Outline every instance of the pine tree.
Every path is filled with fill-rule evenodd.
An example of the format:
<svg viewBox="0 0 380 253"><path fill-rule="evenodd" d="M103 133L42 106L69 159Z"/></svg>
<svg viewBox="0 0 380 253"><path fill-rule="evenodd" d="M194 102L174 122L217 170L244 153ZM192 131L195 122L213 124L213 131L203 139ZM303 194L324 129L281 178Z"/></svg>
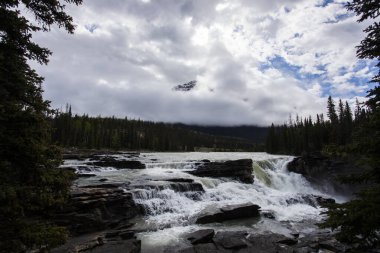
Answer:
<svg viewBox="0 0 380 253"><path fill-rule="evenodd" d="M332 125L336 125L338 122L338 116L335 109L335 104L331 96L330 97L329 95L327 104L328 114L327 114Z"/></svg>
<svg viewBox="0 0 380 253"><path fill-rule="evenodd" d="M337 238L342 241L352 243L358 243L361 248L360 252L365 252L364 248L372 248L380 245L380 238L379 234L380 226L380 153L380 91L379 84L380 80L379 74L373 77L372 82L378 83L376 87L368 92L368 100L365 104L368 108L368 112L361 110L357 102L357 108L355 112L356 121L360 118L360 126L356 129L355 138L354 152L365 157L364 161L371 169L363 174L361 177L356 176L351 178L351 182L370 181L369 187L358 194L358 198L342 204L334 204L329 207L327 220L322 225L322 227L339 228ZM380 67L380 26L378 22L375 22L365 29L366 36L357 48L357 54L359 58L366 59L374 59L378 61L377 67ZM380 15L380 1L374 1L354 0L346 5L349 10L354 11L359 18L358 23L368 19L377 19Z"/></svg>
<svg viewBox="0 0 380 253"><path fill-rule="evenodd" d="M29 65L28 60L34 60L41 64L47 64L50 51L34 43L31 39L34 32L49 30L51 25L56 24L60 27L64 27L68 32L72 33L74 29L71 17L64 12L65 6L57 1L0 1L0 8L0 150L0 248L1 252L19 252L32 247L38 247L42 245L49 247L62 243L65 238L65 229L50 224L44 216L64 203L70 183L71 175L56 168L61 162L58 150L49 144L49 128L47 117L53 113L49 106L49 102L42 98L42 84L43 80ZM20 12L21 8L28 10L38 20L37 24L30 23ZM67 0L68 3L80 4L82 0Z"/></svg>

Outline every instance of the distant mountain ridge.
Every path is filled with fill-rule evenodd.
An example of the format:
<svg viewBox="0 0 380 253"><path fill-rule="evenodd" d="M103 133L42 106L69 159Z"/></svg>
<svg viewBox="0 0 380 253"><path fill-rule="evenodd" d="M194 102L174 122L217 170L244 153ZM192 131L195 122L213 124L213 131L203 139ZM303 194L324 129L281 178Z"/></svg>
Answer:
<svg viewBox="0 0 380 253"><path fill-rule="evenodd" d="M269 127L249 126L244 125L242 126L202 126L198 125L176 124L183 128L187 128L196 131L217 136L231 137L243 139L248 141L252 143L260 144L264 144L266 140L268 132Z"/></svg>

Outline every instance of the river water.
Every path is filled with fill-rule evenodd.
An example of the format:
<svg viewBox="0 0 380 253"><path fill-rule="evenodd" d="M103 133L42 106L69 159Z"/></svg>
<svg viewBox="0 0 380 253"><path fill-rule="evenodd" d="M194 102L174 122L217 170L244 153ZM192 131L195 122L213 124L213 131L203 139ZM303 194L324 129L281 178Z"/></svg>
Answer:
<svg viewBox="0 0 380 253"><path fill-rule="evenodd" d="M141 230L138 236L142 241L142 252L163 252L168 245L184 245L188 243L182 236L186 233L205 228L212 228L216 230L248 230L257 233L265 233L270 232L288 235L295 232L302 234L311 233L317 229L315 224L323 218L320 214L323 210L316 205L311 204L305 196L316 195L341 200L339 196L332 196L314 187L303 177L299 174L288 172L287 165L293 158L289 156L270 155L266 153L224 152L190 152L186 153L142 153L138 156L133 157L121 154L116 156L117 158L138 160L146 164L146 169L132 170L117 170L111 167L107 168L85 168L87 172L96 174L96 177L78 179L78 184L97 184L103 178L110 182L127 182L131 185L145 184L144 182L177 178L191 179L203 186L205 192L177 192L169 188L162 188L140 189L133 194L135 202L143 206L146 215L135 219L136 224L133 229ZM246 184L226 178L218 178L198 177L186 172L195 169L198 162L204 159L212 161L220 161L233 160L246 158L253 159L253 172L255 180L253 184ZM258 204L261 208L261 213L270 213L274 218L259 218L201 225L195 224L196 217L205 209L235 204L249 204L247 203ZM87 161L66 160L64 166L79 166Z"/></svg>

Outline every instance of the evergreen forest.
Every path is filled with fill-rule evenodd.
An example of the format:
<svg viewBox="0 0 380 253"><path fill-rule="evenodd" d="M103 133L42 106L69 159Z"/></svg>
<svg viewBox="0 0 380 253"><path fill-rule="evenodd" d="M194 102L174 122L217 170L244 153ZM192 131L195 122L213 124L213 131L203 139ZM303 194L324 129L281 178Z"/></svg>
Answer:
<svg viewBox="0 0 380 253"><path fill-rule="evenodd" d="M52 141L58 145L67 148L71 147L91 149L135 150L164 151L263 151L264 146L243 138L215 135L184 127L184 125L136 120L127 118L123 119L112 117L91 117L87 115L72 115L71 106L68 105L65 112L58 112L50 119L53 130L52 135Z"/></svg>

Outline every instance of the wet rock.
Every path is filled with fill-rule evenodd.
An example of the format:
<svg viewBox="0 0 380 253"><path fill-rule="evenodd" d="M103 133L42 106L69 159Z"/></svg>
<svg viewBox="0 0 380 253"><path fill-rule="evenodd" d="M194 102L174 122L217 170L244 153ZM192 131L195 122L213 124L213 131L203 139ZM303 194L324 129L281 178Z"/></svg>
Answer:
<svg viewBox="0 0 380 253"><path fill-rule="evenodd" d="M137 184L133 184L129 186L129 188L134 189L155 189L159 190L170 189L174 190L176 192L204 192L204 190L202 184L193 182L177 182L157 181L144 181L144 182Z"/></svg>
<svg viewBox="0 0 380 253"><path fill-rule="evenodd" d="M212 241L213 237L214 237L215 233L213 229L205 229L203 230L199 230L187 235L187 239L193 244L207 243Z"/></svg>
<svg viewBox="0 0 380 253"><path fill-rule="evenodd" d="M196 253L218 253L223 251L218 250L216 246L212 243L206 243L204 244L198 244L194 246L194 249Z"/></svg>
<svg viewBox="0 0 380 253"><path fill-rule="evenodd" d="M271 219L275 219L275 217L274 213L269 211L264 211L266 212L261 212L261 215L266 218Z"/></svg>
<svg viewBox="0 0 380 253"><path fill-rule="evenodd" d="M363 169L355 165L354 162L347 161L337 158L328 157L324 156L319 153L315 153L311 154L306 154L301 157L294 158L287 166L288 170L295 173L301 174L309 181L323 191L333 194L335 193L344 194L349 196L361 189L364 185L359 185L351 186L353 185L342 184L339 180L340 177L349 175L362 173Z"/></svg>
<svg viewBox="0 0 380 253"><path fill-rule="evenodd" d="M131 240L127 240L111 242L106 243L100 247L95 248L95 249L89 252L94 253L137 253L141 252L141 241L136 239L129 239Z"/></svg>
<svg viewBox="0 0 380 253"><path fill-rule="evenodd" d="M110 227L114 227L116 225L121 226L124 224L129 224L128 219L135 217L138 214L142 214L141 210L135 203L131 192L127 192L118 188L110 188L107 184L107 187L95 186L83 188L72 188L71 197L68 204L64 210L54 216L54 221L59 225L67 226L73 235L78 235L103 230Z"/></svg>
<svg viewBox="0 0 380 253"><path fill-rule="evenodd" d="M319 204L317 205L324 206L331 204L334 204L335 202L335 200L331 198L326 198L319 196L315 196L316 202Z"/></svg>
<svg viewBox="0 0 380 253"><path fill-rule="evenodd" d="M237 250L242 249L248 247L248 245L245 241L245 232L239 231L226 231L222 232L218 232L215 237L214 241L216 245L225 249L232 250Z"/></svg>
<svg viewBox="0 0 380 253"><path fill-rule="evenodd" d="M335 203L335 200L331 198L325 198L320 196L309 194L299 194L292 198L287 199L286 202L289 206L290 205L301 203L309 205L314 207L323 206L328 205L326 204L331 204Z"/></svg>
<svg viewBox="0 0 380 253"><path fill-rule="evenodd" d="M292 238L296 238L295 239L299 238L300 234L298 232L294 232L290 234L294 237Z"/></svg>
<svg viewBox="0 0 380 253"><path fill-rule="evenodd" d="M328 240L320 242L319 245L320 249L331 250L329 251L336 252L344 252L346 251L346 247L341 243L334 238Z"/></svg>
<svg viewBox="0 0 380 253"><path fill-rule="evenodd" d="M286 245L291 246L295 245L295 243L296 245L298 241L295 239L290 238L286 238L284 239L283 239L279 241L277 241L277 243Z"/></svg>
<svg viewBox="0 0 380 253"><path fill-rule="evenodd" d="M293 251L295 253L317 253L317 251L316 250L306 246L306 247L295 248Z"/></svg>
<svg viewBox="0 0 380 253"><path fill-rule="evenodd" d="M259 212L260 206L253 204L243 204L241 205L230 205L220 208L212 208L204 210L198 218L197 217L196 223L201 224L211 223L216 222L222 222L228 220L247 218L254 217L259 217Z"/></svg>
<svg viewBox="0 0 380 253"><path fill-rule="evenodd" d="M250 244L249 250L245 252L266 253L271 253L284 252L288 251L288 248L280 248L277 242L285 239L287 238L283 235L275 234L269 234L257 235L251 234L246 237L246 239Z"/></svg>
<svg viewBox="0 0 380 253"><path fill-rule="evenodd" d="M101 157L99 161L95 161L87 163L87 165L93 165L103 167L112 167L118 169L144 169L146 168L145 164L144 164L139 161L123 160L119 160L113 157Z"/></svg>
<svg viewBox="0 0 380 253"><path fill-rule="evenodd" d="M131 239L135 237L135 235L134 231L123 231L119 233L120 238L124 239L122 240Z"/></svg>
<svg viewBox="0 0 380 253"><path fill-rule="evenodd" d="M124 183L101 183L103 184L89 185L85 185L78 188L72 190L71 195L74 196L82 194L86 194L88 193L84 193L81 189L85 188L92 189L99 189L99 188L103 189L110 188L108 189L116 188L114 189L121 187L125 185Z"/></svg>
<svg viewBox="0 0 380 253"><path fill-rule="evenodd" d="M185 178L173 178L169 179L165 179L165 181L180 183L193 183L194 181L193 179Z"/></svg>
<svg viewBox="0 0 380 253"><path fill-rule="evenodd" d="M89 174L77 174L77 177L82 178L95 177L96 175L97 174L93 174L87 173Z"/></svg>
<svg viewBox="0 0 380 253"><path fill-rule="evenodd" d="M222 162L206 162L199 165L197 169L193 171L189 171L188 173L198 176L203 177L227 177L239 180L244 183L253 183L253 179L252 170L253 172L252 163L252 159L241 159L239 160L230 161Z"/></svg>
<svg viewBox="0 0 380 253"><path fill-rule="evenodd" d="M75 154L65 153L67 154L62 154L62 158L66 160L83 160L89 157L87 156L89 155L83 154Z"/></svg>

